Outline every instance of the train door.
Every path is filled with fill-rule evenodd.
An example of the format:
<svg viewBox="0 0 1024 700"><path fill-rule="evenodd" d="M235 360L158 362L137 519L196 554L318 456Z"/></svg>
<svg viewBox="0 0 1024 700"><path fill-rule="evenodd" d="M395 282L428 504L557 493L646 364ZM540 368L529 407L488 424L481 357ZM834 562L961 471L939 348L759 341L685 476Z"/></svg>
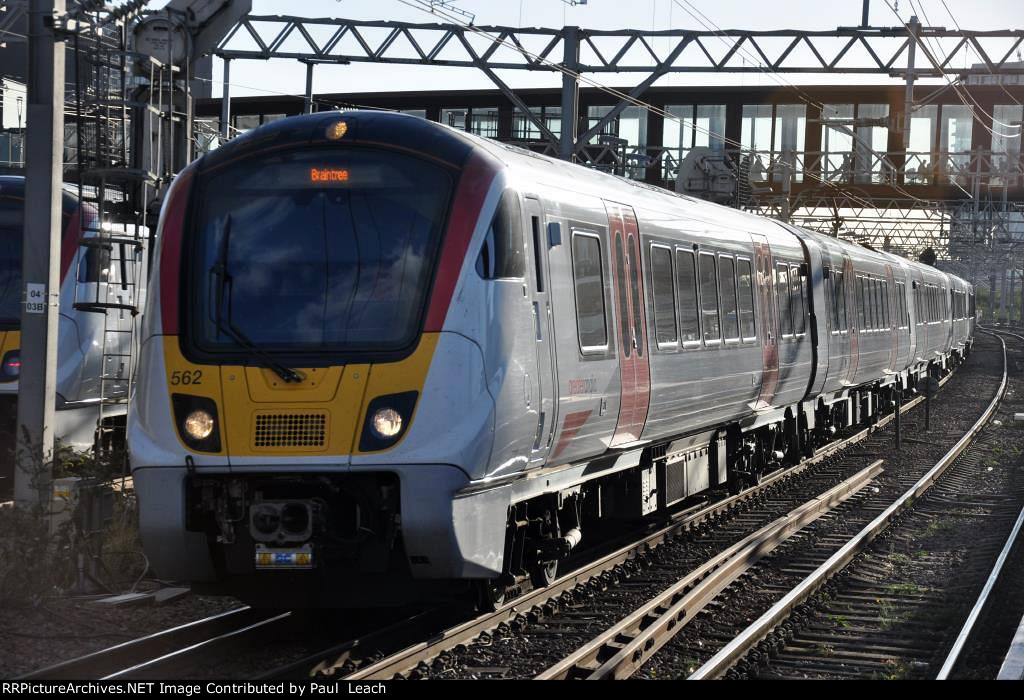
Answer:
<svg viewBox="0 0 1024 700"><path fill-rule="evenodd" d="M616 326L621 382L621 398L618 420L611 446L619 446L640 440L648 413L650 394L650 378L643 282L638 224L632 208L605 202L608 217L612 254L613 289L615 294Z"/></svg>
<svg viewBox="0 0 1024 700"><path fill-rule="evenodd" d="M759 324L763 371L759 401L761 405L770 405L774 398L778 384L779 370L778 335L778 321L776 310L772 256L767 238L759 234L751 234L754 247L756 278L756 287L758 291L761 320Z"/></svg>
<svg viewBox="0 0 1024 700"><path fill-rule="evenodd" d="M859 365L860 324L859 307L860 300L857 277L852 260L848 254L843 254L843 265L846 313L849 344L848 348L849 358L848 372L846 378L846 383L850 385L854 384Z"/></svg>
<svg viewBox="0 0 1024 700"><path fill-rule="evenodd" d="M537 376L533 383L537 398L538 420L530 460L531 466L544 462L550 448L556 422L557 401L555 394L557 387L557 368L555 360L554 327L550 294L550 270L548 256L548 246L541 200L528 194L524 199L524 230L528 236L532 262L529 277L535 344Z"/></svg>

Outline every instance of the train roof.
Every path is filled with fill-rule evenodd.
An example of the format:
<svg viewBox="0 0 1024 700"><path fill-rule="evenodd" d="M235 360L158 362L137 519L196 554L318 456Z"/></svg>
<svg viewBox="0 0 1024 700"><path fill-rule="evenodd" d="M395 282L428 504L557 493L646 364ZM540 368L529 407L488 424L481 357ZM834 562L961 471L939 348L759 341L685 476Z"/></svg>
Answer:
<svg viewBox="0 0 1024 700"><path fill-rule="evenodd" d="M321 112L278 120L250 131L202 157L197 164L200 171L242 157L247 153L291 145L332 145L336 143L379 144L423 155L455 168L462 168L472 152L482 150L512 170L526 170L530 179L612 200L621 199L623 189L628 188L637 204L675 216L748 233L758 233L777 241L796 235L812 239L825 247L839 247L853 257L926 269L930 274L947 275L936 268L883 251L876 251L854 243L654 186L567 162L504 143L471 134L415 116L389 111L357 110L338 112ZM340 136L328 129L341 121L346 125Z"/></svg>

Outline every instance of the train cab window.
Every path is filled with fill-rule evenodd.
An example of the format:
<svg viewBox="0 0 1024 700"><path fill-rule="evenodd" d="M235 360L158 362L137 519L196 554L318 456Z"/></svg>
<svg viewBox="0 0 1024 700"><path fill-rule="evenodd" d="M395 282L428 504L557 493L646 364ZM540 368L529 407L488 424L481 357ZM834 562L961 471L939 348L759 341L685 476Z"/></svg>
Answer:
<svg viewBox="0 0 1024 700"><path fill-rule="evenodd" d="M676 249L676 292L679 315L679 322L680 338L683 343L700 343L700 336L698 302L696 283L695 260L694 254L689 251Z"/></svg>
<svg viewBox="0 0 1024 700"><path fill-rule="evenodd" d="M756 341L756 327L755 323L753 277L751 262L745 259L737 260L738 268L739 321L741 337L745 341Z"/></svg>
<svg viewBox="0 0 1024 700"><path fill-rule="evenodd" d="M723 332L726 341L738 341L740 337L739 324L739 314L737 301L735 271L735 261L732 257L720 256L720 271L721 305Z"/></svg>
<svg viewBox="0 0 1024 700"><path fill-rule="evenodd" d="M721 331L719 317L717 274L716 260L713 254L701 253L699 259L700 289L701 314L703 330L703 335L705 342L718 342L721 338Z"/></svg>
<svg viewBox="0 0 1024 700"><path fill-rule="evenodd" d="M582 353L603 353L608 347L603 269L600 238L596 235L573 231L572 236L572 260L579 345Z"/></svg>
<svg viewBox="0 0 1024 700"><path fill-rule="evenodd" d="M678 346L678 341L672 259L671 250L667 247L659 245L652 245L650 253L653 303L654 309L656 342L659 348Z"/></svg>
<svg viewBox="0 0 1024 700"><path fill-rule="evenodd" d="M790 278L792 309L795 335L800 336L804 335L806 331L806 323L804 287L802 283L803 279L800 273L799 267L794 265L790 267Z"/></svg>
<svg viewBox="0 0 1024 700"><path fill-rule="evenodd" d="M514 190L506 190L485 236L485 240L477 259L477 271L482 279L522 279L525 273L525 257L523 241L519 200Z"/></svg>
<svg viewBox="0 0 1024 700"><path fill-rule="evenodd" d="M779 263L776 267L776 293L779 312L780 328L780 332L783 337L791 337L793 334L793 325L791 311L790 289L789 278L789 269L787 265Z"/></svg>

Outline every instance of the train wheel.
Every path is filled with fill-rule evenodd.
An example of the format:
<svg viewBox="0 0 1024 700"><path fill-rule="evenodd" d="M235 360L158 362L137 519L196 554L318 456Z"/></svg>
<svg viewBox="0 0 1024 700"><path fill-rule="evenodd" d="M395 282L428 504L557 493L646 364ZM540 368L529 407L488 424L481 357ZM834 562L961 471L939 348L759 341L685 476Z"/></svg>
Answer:
<svg viewBox="0 0 1024 700"><path fill-rule="evenodd" d="M507 596L507 587L503 581L503 578L498 578L479 581L478 592L479 607L481 611L490 612L496 611L505 603Z"/></svg>
<svg viewBox="0 0 1024 700"><path fill-rule="evenodd" d="M729 494L735 496L742 492L744 486L742 477L734 470L730 470L727 481Z"/></svg>
<svg viewBox="0 0 1024 700"><path fill-rule="evenodd" d="M558 560L547 562L539 562L533 565L530 572L532 582L535 589L543 588L554 582L557 577L558 565Z"/></svg>

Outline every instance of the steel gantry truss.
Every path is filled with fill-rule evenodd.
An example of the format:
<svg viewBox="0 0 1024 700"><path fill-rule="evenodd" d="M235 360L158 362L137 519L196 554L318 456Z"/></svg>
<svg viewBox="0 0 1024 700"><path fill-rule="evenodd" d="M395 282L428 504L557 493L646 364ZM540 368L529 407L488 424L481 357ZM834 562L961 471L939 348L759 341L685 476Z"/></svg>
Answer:
<svg viewBox="0 0 1024 700"><path fill-rule="evenodd" d="M311 74L314 63L369 63L477 68L486 74L551 143L558 143L560 157L570 158L659 79L671 73L752 73L869 74L902 77L912 84L915 78L999 74L1024 74L1024 65L1012 60L1024 43L1024 30L975 31L921 26L912 19L916 42L906 27L859 27L820 31L794 30L598 30L569 26L559 29L539 27L477 26L453 23L439 24L262 15L246 17L232 28L214 52L223 59L292 59L305 61ZM558 71L563 77L562 132L559 140L496 74L497 70ZM599 122L576 139L577 89L580 82L588 83L587 74L645 74ZM913 49L922 42L930 46L930 66L915 66ZM955 68L954 61L970 49L981 61L968 68Z"/></svg>
<svg viewBox="0 0 1024 700"><path fill-rule="evenodd" d="M951 87L971 76L1024 76L1019 54L1024 45L1024 30L977 31L922 26L915 17L903 26L867 27L866 13L862 26L820 31L793 30L598 30L569 26L558 29L541 27L473 26L447 14L448 23L438 24L283 16L249 16L235 25L214 52L225 61L225 76L233 59L294 59L307 63L306 111L313 109L312 71L318 63L367 63L475 68L481 70L540 135L529 148L599 166L610 158L594 157L593 150L612 148L603 134L629 105L644 106L643 97L665 75L702 73L861 74L899 78L907 84L902 114L891 114L889 153L876 154L887 167L886 185L866 192L816 166L803 170L818 173L819 187L803 188L793 196L768 188L742 204L746 208L913 256L930 247L942 257L959 257L951 248L976 247L975 258L990 257L1001 244L1017 247L1013 235L1003 242L995 230L966 246L960 231L978 228L979 206L963 208L964 199L944 201L917 197L902 188L921 172L906 152L915 80L942 77ZM561 73L560 133L556 135L538 109L530 107L496 72L510 70ZM580 123L580 84L611 93L613 105L599 120ZM964 181L976 194L960 188L971 199L979 199L978 183L999 183L990 167L974 174L975 167ZM637 76L629 88L610 89L597 80L612 73ZM230 83L225 78L221 129L230 117ZM645 152L637 168L650 168L656 153ZM1002 179L1003 191L1020 183L1012 177Z"/></svg>
<svg viewBox="0 0 1024 700"><path fill-rule="evenodd" d="M653 72L705 72L846 73L902 75L905 70L910 39L904 26L879 28L842 28L822 31L794 30L598 30L567 26L560 29L539 27L473 26L267 15L247 17L232 29L215 51L220 57L258 59L285 58L306 60L476 67L483 61L490 69L558 70L565 43L578 44L581 56L575 68L584 73ZM923 26L918 34L922 41L944 46L939 67L915 68L918 77L1009 72L1024 73L1024 68L1012 65L1017 49L1024 45L1024 30L975 31ZM961 70L951 63L968 46L985 65ZM741 61L745 49L759 56L763 66ZM464 50L467 42L484 47L479 53ZM247 49L239 44L247 37L252 40Z"/></svg>

